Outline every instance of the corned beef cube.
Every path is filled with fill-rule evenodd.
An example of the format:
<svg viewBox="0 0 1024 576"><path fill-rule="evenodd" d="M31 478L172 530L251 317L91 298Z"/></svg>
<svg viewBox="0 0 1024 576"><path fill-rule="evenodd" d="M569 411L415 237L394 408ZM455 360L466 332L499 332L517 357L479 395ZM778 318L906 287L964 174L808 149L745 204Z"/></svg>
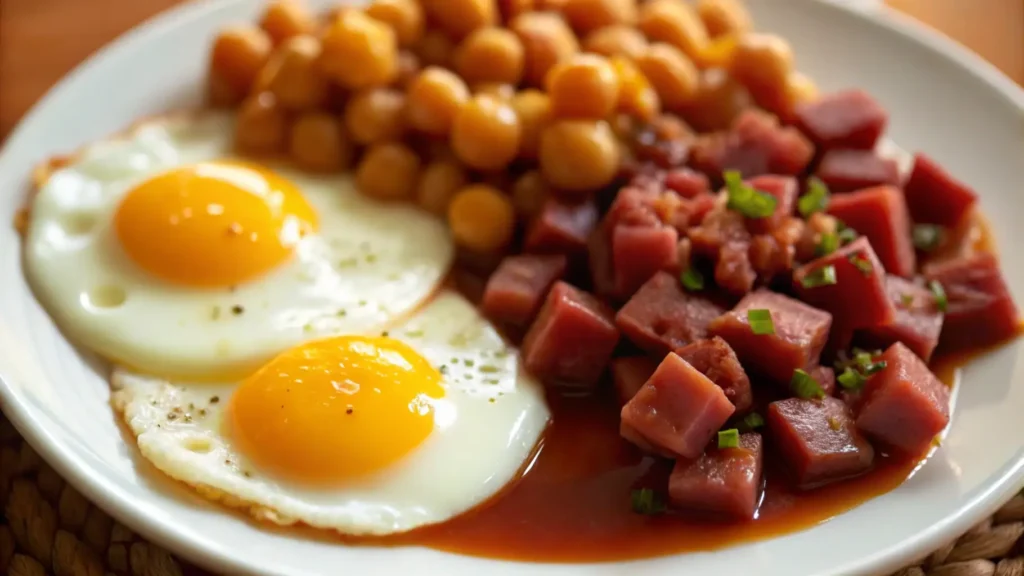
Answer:
<svg viewBox="0 0 1024 576"><path fill-rule="evenodd" d="M950 390L931 372L923 361L902 343L896 342L880 358L887 366L867 380L859 406L856 423L858 428L873 439L907 454L916 456L924 452L931 444L934 437L942 431L949 422Z"/></svg>
<svg viewBox="0 0 1024 576"><path fill-rule="evenodd" d="M817 364L822 349L827 339L832 320L830 314L778 293L762 289L746 295L734 309L713 320L708 326L708 333L722 338L730 345L744 366L768 377L783 385L789 385L795 369L804 369ZM758 335L753 333L748 317L750 310L769 310L774 326L774 333Z"/></svg>
<svg viewBox="0 0 1024 576"><path fill-rule="evenodd" d="M679 508L708 512L731 518L742 519L752 519L757 508L761 484L763 445L761 436L755 432L740 435L738 447L721 449L713 446L695 460L678 459L669 479L669 498L672 505Z"/></svg>
<svg viewBox="0 0 1024 576"><path fill-rule="evenodd" d="M902 193L898 188L890 186L879 186L833 197L829 203L828 212L867 238L882 264L889 273L905 277L911 277L915 270L916 256L911 234L911 224Z"/></svg>
<svg viewBox="0 0 1024 576"><path fill-rule="evenodd" d="M585 252L590 233L594 230L598 219L597 209L593 202L586 202L578 204L568 204L551 199L546 201L541 211L531 224L525 239L525 248L528 252L545 253L577 254Z"/></svg>
<svg viewBox="0 0 1024 576"><path fill-rule="evenodd" d="M706 445L733 413L734 409L722 390L706 377L674 353L669 353L648 380L627 404L621 409L621 425L629 430L628 435L637 434L647 443L657 448L659 453L672 454L686 458L695 458L702 454Z"/></svg>
<svg viewBox="0 0 1024 576"><path fill-rule="evenodd" d="M694 253L705 257L717 259L723 246L733 242L741 243L750 243L751 235L747 229L742 215L735 211L727 210L723 208L710 211L700 224L687 231L687 235L691 242Z"/></svg>
<svg viewBox="0 0 1024 576"><path fill-rule="evenodd" d="M714 272L716 285L736 296L742 296L752 290L757 277L749 256L749 242L727 242L719 251L718 258Z"/></svg>
<svg viewBox="0 0 1024 576"><path fill-rule="evenodd" d="M690 166L709 177L713 185L722 183L722 172L735 169L745 178L766 174L797 175L803 173L813 156L814 150L813 145L796 130L790 127L780 127L775 117L757 110L747 110L739 115L728 132L703 135L697 139L690 153Z"/></svg>
<svg viewBox="0 0 1024 576"><path fill-rule="evenodd" d="M977 195L970 187L956 179L925 154L919 153L914 156L914 166L904 188L904 192L910 215L915 222L940 224L949 227L956 226L971 209L977 200Z"/></svg>
<svg viewBox="0 0 1024 576"><path fill-rule="evenodd" d="M793 398L773 402L768 407L766 421L776 446L789 465L799 486L806 489L858 475L868 471L873 463L874 449L858 430L849 409L843 401L836 398L826 397L820 400Z"/></svg>
<svg viewBox="0 0 1024 576"><path fill-rule="evenodd" d="M648 356L617 357L611 361L610 369L616 394L620 407L626 404L646 382L657 367L657 363Z"/></svg>
<svg viewBox="0 0 1024 576"><path fill-rule="evenodd" d="M924 271L926 278L940 282L944 289L948 303L938 347L945 352L994 344L1015 336L1020 331L1020 317L994 255L985 253L972 255L926 266Z"/></svg>
<svg viewBox="0 0 1024 576"><path fill-rule="evenodd" d="M819 365L807 370L810 376L816 380L824 392L828 396L833 396L836 388L836 376L833 368L827 366Z"/></svg>
<svg viewBox="0 0 1024 576"><path fill-rule="evenodd" d="M789 176L766 175L752 178L745 183L757 190L773 196L777 201L775 209L772 215L765 218L747 219L746 223L752 233L769 233L778 227L785 219L793 214L799 192L797 180Z"/></svg>
<svg viewBox="0 0 1024 576"><path fill-rule="evenodd" d="M702 194L710 193L710 183L707 177L702 173L686 168L678 168L667 173L665 177L664 184L667 188L674 191L684 198L694 198Z"/></svg>
<svg viewBox="0 0 1024 576"><path fill-rule="evenodd" d="M658 356L707 336L707 324L722 314L723 309L705 298L684 292L677 278L665 272L659 272L649 279L618 312L615 317L615 322L624 335L641 348Z"/></svg>
<svg viewBox="0 0 1024 576"><path fill-rule="evenodd" d="M656 273L660 270L676 268L678 260L678 233L675 228L662 225L641 227L636 226L618 225L612 233L612 268L615 290L618 294L632 294Z"/></svg>
<svg viewBox="0 0 1024 576"><path fill-rule="evenodd" d="M873 149L888 123L888 114L871 96L861 90L847 90L825 95L816 100L797 106L795 113L795 126L817 145L825 149L840 148L863 149Z"/></svg>
<svg viewBox="0 0 1024 576"><path fill-rule="evenodd" d="M722 338L715 338L698 340L676 350L676 354L706 376L723 390L736 409L736 413L745 413L751 406L753 401L750 380L732 349Z"/></svg>
<svg viewBox="0 0 1024 576"><path fill-rule="evenodd" d="M887 295L885 283L885 270L865 237L860 237L832 254L819 258L800 267L794 273L794 287L801 300L831 313L836 325L847 330L864 327L869 327L891 323L895 317L895 310ZM829 284L821 282L829 265L835 271L835 284Z"/></svg>
<svg viewBox="0 0 1024 576"><path fill-rule="evenodd" d="M886 289L890 300L895 308L895 317L891 323L860 330L854 338L864 347L885 349L897 342L902 342L927 363L938 342L943 323L943 314L938 311L934 297L929 290L918 284L890 274L886 279Z"/></svg>
<svg viewBox="0 0 1024 576"><path fill-rule="evenodd" d="M540 308L549 289L565 272L567 261L565 255L536 255L524 254L506 257L488 280L482 299L482 311L490 318L504 324L515 327L524 327L532 322Z"/></svg>
<svg viewBox="0 0 1024 576"><path fill-rule="evenodd" d="M524 338L521 349L524 365L529 372L548 383L589 388L597 382L609 361L619 339L619 333L614 323L613 311L595 297L559 280L549 292L537 317Z"/></svg>
<svg viewBox="0 0 1024 576"><path fill-rule="evenodd" d="M884 158L870 150L833 149L826 152L819 163L816 174L828 187L830 191L835 193L848 192L871 187L885 185L899 186L900 176L897 162L890 158Z"/></svg>

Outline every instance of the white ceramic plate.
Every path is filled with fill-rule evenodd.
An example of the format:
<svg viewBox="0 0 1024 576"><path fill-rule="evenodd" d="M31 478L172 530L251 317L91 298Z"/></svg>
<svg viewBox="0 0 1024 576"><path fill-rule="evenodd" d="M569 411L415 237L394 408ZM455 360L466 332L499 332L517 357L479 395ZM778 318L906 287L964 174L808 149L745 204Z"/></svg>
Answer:
<svg viewBox="0 0 1024 576"><path fill-rule="evenodd" d="M315 574L332 573L479 574L640 575L665 573L786 575L883 573L927 552L970 527L1006 499L1024 480L1024 435L1019 432L1024 407L1024 343L1015 343L973 364L965 373L949 437L927 465L901 487L815 528L787 536L717 551L614 564L574 565L510 563L458 556L421 548L350 548L333 542L260 527L190 495L142 465L132 444L125 441L107 404L108 390L101 365L72 349L32 297L21 272L19 239L9 225L0 228L0 403L17 428L48 462L79 490L142 535L212 570L233 573ZM1024 302L1024 262L1015 250L1024 243L1024 92L985 63L926 30L871 8L853 9L814 0L750 0L761 28L781 33L793 43L800 68L816 79L825 90L859 85L875 95L892 114L890 136L905 148L924 150L978 190L1004 253L1005 272L1018 302ZM0 154L0 222L11 222L28 186L29 172L35 163L121 129L134 119L197 104L210 40L222 24L255 19L261 0L227 0L187 4L137 29L91 58L52 90L21 123Z"/></svg>

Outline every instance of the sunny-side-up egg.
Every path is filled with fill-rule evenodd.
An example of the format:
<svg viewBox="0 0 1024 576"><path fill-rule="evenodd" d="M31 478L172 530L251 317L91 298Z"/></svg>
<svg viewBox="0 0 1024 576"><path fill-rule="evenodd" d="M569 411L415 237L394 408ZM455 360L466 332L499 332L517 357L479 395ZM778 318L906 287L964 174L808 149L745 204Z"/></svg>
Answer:
<svg viewBox="0 0 1024 576"><path fill-rule="evenodd" d="M196 488L207 497L249 510L255 517L281 524L298 522L355 535L395 533L446 520L487 500L516 477L526 465L550 417L541 386L521 370L518 356L468 301L447 289L409 319L390 329L387 336L339 336L307 342L283 353L241 382L180 384L119 369L115 371L113 403L135 435L142 454L165 473Z"/></svg>
<svg viewBox="0 0 1024 576"><path fill-rule="evenodd" d="M233 115L214 112L145 122L122 137L92 145L50 176L33 200L26 241L25 270L39 300L71 338L107 358L148 373L191 378L242 377L290 346L325 335L365 333L407 315L438 290L451 264L454 249L444 223L410 206L376 202L357 193L349 176L307 174L281 165L265 166L231 158Z"/></svg>

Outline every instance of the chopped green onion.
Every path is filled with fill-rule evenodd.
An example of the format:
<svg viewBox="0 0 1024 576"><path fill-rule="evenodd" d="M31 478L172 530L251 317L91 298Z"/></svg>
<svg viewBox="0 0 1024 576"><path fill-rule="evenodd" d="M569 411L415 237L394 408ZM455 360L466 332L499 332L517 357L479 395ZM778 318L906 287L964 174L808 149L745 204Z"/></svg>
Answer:
<svg viewBox="0 0 1024 576"><path fill-rule="evenodd" d="M864 376L870 376L879 372L883 370L887 367L887 361L878 361L880 362L870 363L862 367Z"/></svg>
<svg viewBox="0 0 1024 576"><path fill-rule="evenodd" d="M948 308L948 298L942 285L938 280L933 280L928 283L928 288L932 293L934 297L936 306L939 311L945 313Z"/></svg>
<svg viewBox="0 0 1024 576"><path fill-rule="evenodd" d="M823 398L825 394L818 381L812 377L809 373L801 369L796 369L791 380L791 389L797 396L804 399Z"/></svg>
<svg viewBox="0 0 1024 576"><path fill-rule="evenodd" d="M832 430L837 431L841 429L841 423L837 417L833 416L829 416L828 421L829 425Z"/></svg>
<svg viewBox="0 0 1024 576"><path fill-rule="evenodd" d="M817 177L811 177L807 183L807 192L798 199L798 209L800 214L805 218L816 212L822 212L826 210L829 202L829 191L826 185Z"/></svg>
<svg viewBox="0 0 1024 576"><path fill-rule="evenodd" d="M774 326L770 310L764 309L752 309L747 311L747 316L752 332L756 335L771 335L775 333Z"/></svg>
<svg viewBox="0 0 1024 576"><path fill-rule="evenodd" d="M631 502L633 511L638 514L653 515L664 512L665 508L664 504L653 490L649 488L638 489L631 492Z"/></svg>
<svg viewBox="0 0 1024 576"><path fill-rule="evenodd" d="M718 431L718 449L735 448L739 446L739 431L735 428L725 430Z"/></svg>
<svg viewBox="0 0 1024 576"><path fill-rule="evenodd" d="M836 378L840 385L849 390L858 390L863 386L865 379L863 375L851 367L848 367Z"/></svg>
<svg viewBox="0 0 1024 576"><path fill-rule="evenodd" d="M814 270L804 276L800 281L801 285L806 288L814 288L837 284L837 279L835 267L830 264Z"/></svg>
<svg viewBox="0 0 1024 576"><path fill-rule="evenodd" d="M747 429L752 430L759 428L764 426L765 422L764 418L760 414L753 412L743 417L743 423Z"/></svg>
<svg viewBox="0 0 1024 576"><path fill-rule="evenodd" d="M743 182L742 177L738 171L725 171L724 176L728 197L727 208L736 211L748 218L756 219L771 216L774 212L778 201L776 197L770 194L757 190Z"/></svg>
<svg viewBox="0 0 1024 576"><path fill-rule="evenodd" d="M870 276L873 270L871 262L860 254L851 254L848 259L864 276Z"/></svg>
<svg viewBox="0 0 1024 576"><path fill-rule="evenodd" d="M841 245L845 245L853 241L857 238L857 231L854 229L849 227L844 224L840 223L838 234L838 238Z"/></svg>
<svg viewBox="0 0 1024 576"><path fill-rule="evenodd" d="M914 302L914 296L910 294L902 294L900 298L901 298L901 302L906 309L912 306Z"/></svg>
<svg viewBox="0 0 1024 576"><path fill-rule="evenodd" d="M681 276L681 282L686 289L690 291L698 291L703 290L705 283L703 275L697 270L689 267Z"/></svg>
<svg viewBox="0 0 1024 576"><path fill-rule="evenodd" d="M860 368L864 368L872 363L873 357L871 353L861 350L855 349L854 361Z"/></svg>
<svg viewBox="0 0 1024 576"><path fill-rule="evenodd" d="M839 246L839 237L834 233L827 233L822 235L819 242L815 248L815 254L819 257L826 256L836 251Z"/></svg>
<svg viewBox="0 0 1024 576"><path fill-rule="evenodd" d="M914 226L912 233L913 242L916 248L925 252L931 252L940 246L944 238L945 232L943 227L932 224L918 224Z"/></svg>

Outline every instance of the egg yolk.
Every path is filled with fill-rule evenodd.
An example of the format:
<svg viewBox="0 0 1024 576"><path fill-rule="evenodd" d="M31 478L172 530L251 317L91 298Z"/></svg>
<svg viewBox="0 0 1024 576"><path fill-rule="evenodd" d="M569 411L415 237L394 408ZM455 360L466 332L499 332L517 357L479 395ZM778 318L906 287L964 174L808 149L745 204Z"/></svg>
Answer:
<svg viewBox="0 0 1024 576"><path fill-rule="evenodd" d="M248 378L237 388L230 405L230 432L242 451L258 466L282 476L316 482L334 482L378 471L398 461L422 443L434 428L434 411L431 400L444 397L440 373L415 351L402 342L384 337L342 336L306 343L281 354Z"/></svg>
<svg viewBox="0 0 1024 576"><path fill-rule="evenodd" d="M206 162L180 167L154 177L129 190L119 205L115 217L115 229L120 244L131 259L148 273L174 284L197 287L226 287L246 282L278 266L289 258L299 238L317 229L316 214L295 186L280 176L260 166L233 162Z"/></svg>

